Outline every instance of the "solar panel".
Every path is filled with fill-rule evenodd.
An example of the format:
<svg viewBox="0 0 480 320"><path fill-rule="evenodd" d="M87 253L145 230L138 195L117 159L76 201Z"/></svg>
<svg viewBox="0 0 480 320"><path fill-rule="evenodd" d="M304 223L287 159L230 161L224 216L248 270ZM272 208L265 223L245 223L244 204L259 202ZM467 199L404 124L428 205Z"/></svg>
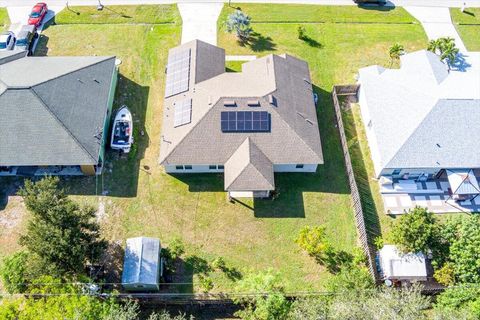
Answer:
<svg viewBox="0 0 480 320"><path fill-rule="evenodd" d="M263 111L226 111L221 113L221 128L222 132L266 132L270 131L270 113Z"/></svg>
<svg viewBox="0 0 480 320"><path fill-rule="evenodd" d="M191 49L171 53L168 58L166 80L165 97L167 97L178 94L183 92L188 91L189 87L190 63L191 55Z"/></svg>
<svg viewBox="0 0 480 320"><path fill-rule="evenodd" d="M177 127L191 122L192 100L193 99L187 99L185 100L179 101L175 103L174 108L174 127Z"/></svg>

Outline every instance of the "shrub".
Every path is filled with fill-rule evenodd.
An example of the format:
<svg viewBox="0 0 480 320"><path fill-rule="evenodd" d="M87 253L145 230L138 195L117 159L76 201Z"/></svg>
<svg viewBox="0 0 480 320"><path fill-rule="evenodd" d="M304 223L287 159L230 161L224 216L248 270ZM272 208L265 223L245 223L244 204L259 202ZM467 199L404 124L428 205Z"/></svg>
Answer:
<svg viewBox="0 0 480 320"><path fill-rule="evenodd" d="M454 268L452 264L448 262L449 263L445 263L440 269L434 271L434 277L437 282L443 285L448 286L454 284L455 280L455 272Z"/></svg>
<svg viewBox="0 0 480 320"><path fill-rule="evenodd" d="M17 293L23 293L27 288L26 283L30 281L27 276L27 265L29 257L28 253L25 251L19 251L5 258L1 267L0 272L3 284L5 288L8 292L12 294Z"/></svg>
<svg viewBox="0 0 480 320"><path fill-rule="evenodd" d="M298 38L298 39L303 40L307 37L306 32L306 28L303 26L298 26L297 30Z"/></svg>

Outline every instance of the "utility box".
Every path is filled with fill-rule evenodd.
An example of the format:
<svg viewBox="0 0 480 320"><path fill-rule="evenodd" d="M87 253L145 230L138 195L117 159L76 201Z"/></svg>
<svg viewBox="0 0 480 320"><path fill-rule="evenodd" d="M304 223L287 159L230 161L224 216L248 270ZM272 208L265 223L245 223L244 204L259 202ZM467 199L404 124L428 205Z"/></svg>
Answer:
<svg viewBox="0 0 480 320"><path fill-rule="evenodd" d="M161 257L161 249L160 240L156 238L143 237L127 238L126 245L122 278L122 285L125 291L134 292L152 292L159 291L159 286L160 278L163 274L163 265Z"/></svg>

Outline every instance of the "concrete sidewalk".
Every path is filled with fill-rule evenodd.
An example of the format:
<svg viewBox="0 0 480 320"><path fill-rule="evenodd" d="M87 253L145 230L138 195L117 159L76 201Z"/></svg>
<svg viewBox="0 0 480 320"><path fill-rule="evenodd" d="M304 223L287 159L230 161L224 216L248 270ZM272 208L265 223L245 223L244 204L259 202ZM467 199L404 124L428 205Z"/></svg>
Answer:
<svg viewBox="0 0 480 320"><path fill-rule="evenodd" d="M204 41L213 45L217 45L217 23L218 17L223 7L223 3L179 3L178 6L182 19L182 38L181 42L184 43L197 39Z"/></svg>

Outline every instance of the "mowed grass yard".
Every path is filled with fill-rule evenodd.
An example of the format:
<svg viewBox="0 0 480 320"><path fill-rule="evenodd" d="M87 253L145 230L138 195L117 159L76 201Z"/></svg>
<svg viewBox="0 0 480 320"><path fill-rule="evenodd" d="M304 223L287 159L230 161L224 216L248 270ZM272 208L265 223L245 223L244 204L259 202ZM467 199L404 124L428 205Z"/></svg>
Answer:
<svg viewBox="0 0 480 320"><path fill-rule="evenodd" d="M358 245L344 165L334 118L330 95L332 85L338 83L353 83L357 68L376 63L389 66L388 47L395 42L401 42L409 52L426 46L426 38L420 25L404 11L397 9L389 11L364 10L353 7L332 7L269 5L268 10L262 5L239 5L248 13L252 14L255 41L246 46L239 45L233 36L219 29L219 46L226 48L228 54L254 54L260 56L270 53L290 53L308 61L316 89L320 96L319 119L325 162L315 174L278 174L275 178L280 197L275 200L248 200L241 204L228 202L223 187L223 174L170 176L166 174L158 164L164 85L164 71L168 49L179 43L181 31L179 17L167 23L155 22L143 22L141 17L132 18L135 22L107 22L118 18L101 18L92 13L91 20L82 18L78 23L68 23L79 15L67 19L62 12L56 19L56 24L45 30L38 54L59 55L117 55L122 61L114 109L125 102L134 112L136 147L131 154L122 158L110 151L105 172L101 177L68 179L64 185L80 201L101 207L103 233L108 240L115 241L139 235L159 237L165 246L175 238L182 239L187 248L176 282L193 282L193 286L172 286L179 291L199 291L199 274L207 275L215 282L213 292L231 291L235 284L231 274L210 270L207 265L217 257L223 257L231 268L241 273L272 268L279 272L288 291L320 290L330 275L309 257L300 251L294 240L304 225L325 225L330 238L337 248L351 252ZM297 39L297 26L304 23L302 19L308 19L304 24L311 42L307 43ZM230 69L239 70L239 63L228 63ZM220 22L231 9L225 7ZM265 22L256 24L255 14ZM85 9L71 8L83 15ZM295 18L296 23L281 23ZM120 8L109 7L119 12Z"/></svg>
<svg viewBox="0 0 480 320"><path fill-rule="evenodd" d="M450 8L450 13L455 26L463 41L468 51L480 51L480 8L468 8L462 13L459 8Z"/></svg>
<svg viewBox="0 0 480 320"><path fill-rule="evenodd" d="M7 10L6 8L0 8L0 30L4 30L9 26L10 22Z"/></svg>
<svg viewBox="0 0 480 320"><path fill-rule="evenodd" d="M219 20L219 46L226 48L227 54L253 54L259 56L272 53L280 54L287 53L305 59L309 64L313 82L320 96L319 119L325 162L318 174L320 180L323 174L343 176L344 167L338 135L334 120L333 106L330 94L333 84L351 84L356 82L355 77L359 68L374 64L390 67L398 67L398 62L391 62L387 51L391 45L398 42L404 46L407 52L426 48L427 38L421 25L403 9L397 8L391 10L379 11L372 8L289 5L234 4L252 17L253 36L250 42L244 45L239 43L233 34L226 33L224 25L226 18L234 9L225 7ZM367 220L369 227L383 233L390 228L392 218L386 215L376 182L372 179L374 172L359 112L354 109L344 113L344 120L357 179L361 191L364 208L368 208ZM306 41L298 39L298 26L304 27L308 38Z"/></svg>

